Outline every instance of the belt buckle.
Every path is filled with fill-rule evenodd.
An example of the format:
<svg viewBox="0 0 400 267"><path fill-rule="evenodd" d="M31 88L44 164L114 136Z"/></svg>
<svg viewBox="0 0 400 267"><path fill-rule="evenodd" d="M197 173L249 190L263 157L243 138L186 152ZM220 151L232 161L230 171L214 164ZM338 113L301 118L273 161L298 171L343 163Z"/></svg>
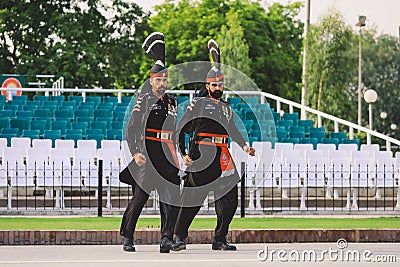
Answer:
<svg viewBox="0 0 400 267"><path fill-rule="evenodd" d="M170 134L161 132L160 139L165 140L165 139L169 139L169 135Z"/></svg>
<svg viewBox="0 0 400 267"><path fill-rule="evenodd" d="M217 136L215 137L214 138L214 142L219 144L223 143L223 137L219 137Z"/></svg>

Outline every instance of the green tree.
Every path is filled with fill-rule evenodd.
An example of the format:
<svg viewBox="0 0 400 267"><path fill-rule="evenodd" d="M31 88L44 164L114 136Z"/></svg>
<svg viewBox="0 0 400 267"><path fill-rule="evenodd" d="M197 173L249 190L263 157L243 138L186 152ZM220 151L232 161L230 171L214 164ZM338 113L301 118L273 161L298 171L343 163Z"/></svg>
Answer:
<svg viewBox="0 0 400 267"><path fill-rule="evenodd" d="M251 62L249 56L249 48L243 37L244 31L242 27L238 18L238 14L231 11L227 13L227 26L222 25L221 29L221 33L217 36L217 42L219 45L222 52L221 61L222 64L232 67L238 70L249 77L251 73ZM236 75L231 75L231 70L224 70L225 74L229 77L229 84L234 87L240 85L234 81Z"/></svg>
<svg viewBox="0 0 400 267"><path fill-rule="evenodd" d="M318 110L343 118L356 118L357 114L357 107L351 100L354 93L349 86L352 80L353 71L357 65L357 60L351 47L353 34L351 28L346 25L341 14L336 9L330 9L322 18L321 22L315 25L311 25L308 42L309 42L309 52L307 56L308 64L308 88L307 95L309 106Z"/></svg>
<svg viewBox="0 0 400 267"><path fill-rule="evenodd" d="M0 59L2 73L33 74L59 74L65 77L65 86L71 88L77 87L84 88L95 88L130 87L134 84L139 82L140 65L144 54L139 47L143 38L143 32L148 29L147 22L148 14L144 14L141 8L136 3L128 4L120 0L114 0L111 5L105 5L101 0L85 0L81 1L73 0L24 1L12 0L0 2Z"/></svg>
<svg viewBox="0 0 400 267"><path fill-rule="evenodd" d="M209 61L207 50L207 41L212 38L218 41L218 37L223 31L223 26L227 27L228 17L237 14L238 25L245 29L243 33L243 43L247 45L249 50L248 55L251 61L251 70L249 75L262 90L298 101L300 96L300 92L296 85L301 79L301 65L299 60L302 43L302 23L295 19L300 9L300 3L296 3L285 6L277 4L270 6L268 10L264 9L258 1L220 0L213 0L195 1L183 0L175 4L168 0L163 4L156 7L156 13L150 19L150 24L152 28L165 34L167 45L166 50L167 64L176 64L194 61ZM221 49L223 54L228 52Z"/></svg>
<svg viewBox="0 0 400 267"><path fill-rule="evenodd" d="M400 96L400 51L397 37L386 35L377 35L376 30L372 29L365 29L362 35L362 81L364 85L364 91L367 89L374 89L378 95L378 99L373 105L374 129L381 133L388 134L397 138L400 138L398 131L394 131L390 129L390 124L395 123L399 128L400 116L400 108L398 104L398 100ZM368 104L362 99L362 120L363 125L367 125L369 116L368 111ZM379 116L381 112L387 112L387 118L383 120ZM357 37L357 43L354 47L358 49L358 34ZM355 78L354 83L356 84L358 80ZM355 73L354 77L358 75Z"/></svg>

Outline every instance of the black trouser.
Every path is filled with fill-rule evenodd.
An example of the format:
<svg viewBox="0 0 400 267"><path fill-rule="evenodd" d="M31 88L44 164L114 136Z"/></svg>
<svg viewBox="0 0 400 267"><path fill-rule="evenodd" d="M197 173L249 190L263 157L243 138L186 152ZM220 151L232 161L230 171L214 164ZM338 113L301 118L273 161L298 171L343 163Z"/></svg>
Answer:
<svg viewBox="0 0 400 267"><path fill-rule="evenodd" d="M133 195L124 213L120 229L120 235L127 237L133 237L137 222L140 214L150 195L144 191L141 187L137 185L132 186L133 191ZM174 228L179 208L175 206L164 203L160 201L161 228L161 237L167 237L172 240L173 236Z"/></svg>
<svg viewBox="0 0 400 267"><path fill-rule="evenodd" d="M215 229L214 241L225 241L228 233L229 226L232 220L237 208L238 204L238 188L236 184L228 193L215 201L215 208L217 216L217 225ZM182 207L180 208L175 228L175 234L178 235L182 240L188 236L188 230L194 218L202 206L196 206L194 207ZM204 196L203 200L205 199L208 193L203 191ZM214 192L214 195L218 195L218 192Z"/></svg>

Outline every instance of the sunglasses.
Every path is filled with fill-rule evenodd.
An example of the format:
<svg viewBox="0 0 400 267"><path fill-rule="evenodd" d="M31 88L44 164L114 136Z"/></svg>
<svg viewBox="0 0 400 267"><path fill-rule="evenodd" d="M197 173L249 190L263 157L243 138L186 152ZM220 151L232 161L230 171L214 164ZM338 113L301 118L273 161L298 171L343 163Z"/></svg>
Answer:
<svg viewBox="0 0 400 267"><path fill-rule="evenodd" d="M213 87L222 87L225 85L222 83L211 83L209 84Z"/></svg>

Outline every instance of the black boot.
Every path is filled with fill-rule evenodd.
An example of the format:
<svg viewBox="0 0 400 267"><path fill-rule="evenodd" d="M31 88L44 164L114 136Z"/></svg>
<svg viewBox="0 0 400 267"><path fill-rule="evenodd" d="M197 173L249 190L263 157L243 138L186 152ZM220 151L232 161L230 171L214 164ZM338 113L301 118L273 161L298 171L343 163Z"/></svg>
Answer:
<svg viewBox="0 0 400 267"><path fill-rule="evenodd" d="M173 244L172 249L174 251L178 251L186 249L186 244L183 238L182 240L178 235L176 238L176 242Z"/></svg>
<svg viewBox="0 0 400 267"><path fill-rule="evenodd" d="M133 237L124 237L123 250L129 252L135 252L134 241Z"/></svg>
<svg viewBox="0 0 400 267"><path fill-rule="evenodd" d="M167 237L163 237L160 242L160 253L169 253L172 248L173 244L173 241L171 240Z"/></svg>
<svg viewBox="0 0 400 267"><path fill-rule="evenodd" d="M236 248L236 246L229 244L226 240L224 241L216 241L214 240L212 244L212 249L215 250L221 250L234 251L238 250Z"/></svg>

